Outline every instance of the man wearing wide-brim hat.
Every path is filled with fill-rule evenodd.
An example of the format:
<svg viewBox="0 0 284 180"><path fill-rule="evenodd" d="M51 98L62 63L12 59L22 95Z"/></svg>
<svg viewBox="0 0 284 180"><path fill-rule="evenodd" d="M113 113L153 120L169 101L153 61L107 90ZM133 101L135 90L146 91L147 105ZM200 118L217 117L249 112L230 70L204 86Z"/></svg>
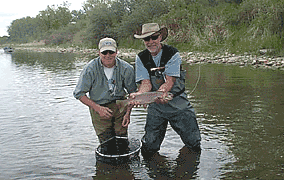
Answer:
<svg viewBox="0 0 284 180"><path fill-rule="evenodd" d="M168 122L180 136L184 144L194 152L199 153L201 149L200 146L201 137L194 110L189 101L185 92L185 71L181 69L181 57L177 49L171 46L160 43L168 37L168 29L165 27L161 27L156 23L143 24L141 34L135 34L134 37L138 39L143 39L146 49L138 54L135 61L136 71L136 83L140 84L138 92L132 94L129 96L133 98L138 94L151 91L162 91L165 95L168 91L174 94L173 100L169 101L162 98L163 97L156 99L155 103L149 104L145 129L145 134L142 139L142 145L141 152L145 159L151 157L159 150L165 135Z"/></svg>

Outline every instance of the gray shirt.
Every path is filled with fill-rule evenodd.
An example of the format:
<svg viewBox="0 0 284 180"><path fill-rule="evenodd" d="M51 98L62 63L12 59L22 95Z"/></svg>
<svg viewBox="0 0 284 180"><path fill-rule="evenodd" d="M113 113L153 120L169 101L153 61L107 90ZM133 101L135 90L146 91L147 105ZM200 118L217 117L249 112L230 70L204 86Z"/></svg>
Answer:
<svg viewBox="0 0 284 180"><path fill-rule="evenodd" d="M86 65L82 71L79 79L73 94L76 99L78 99L83 96L89 93L89 98L98 104L103 104L108 103L111 101L119 99L123 99L126 94L135 92L137 88L136 86L134 68L128 63L123 60L116 58L116 65L115 65L112 78L108 81L108 80L104 72L104 67L101 62L100 57L92 60ZM110 90L108 82L113 83L113 88Z"/></svg>

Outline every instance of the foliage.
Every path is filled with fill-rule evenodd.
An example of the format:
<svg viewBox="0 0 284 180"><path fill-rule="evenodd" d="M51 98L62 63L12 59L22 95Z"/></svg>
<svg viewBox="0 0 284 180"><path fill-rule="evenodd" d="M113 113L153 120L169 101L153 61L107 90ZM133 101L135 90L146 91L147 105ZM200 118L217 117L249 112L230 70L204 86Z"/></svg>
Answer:
<svg viewBox="0 0 284 180"><path fill-rule="evenodd" d="M255 53L261 48L275 49L277 54L284 54L284 33L283 29L284 19L284 0L174 0L87 0L80 10L70 12L68 3L64 2L60 5L54 5L48 6L35 17L27 17L14 20L8 28L9 38L3 38L7 41L19 42L22 43L37 40L45 40L46 44L51 45L58 45L64 43L79 46L86 46L96 48L100 38L108 36L112 37L118 41L121 47L136 48L143 48L143 42L133 39L133 34L141 32L141 25L150 22L156 22L169 28L169 36L165 43L171 44L177 46L180 50L217 51L227 50L237 53L248 52Z"/></svg>
<svg viewBox="0 0 284 180"><path fill-rule="evenodd" d="M228 29L234 33L241 32L241 34L234 35L235 37L239 36L239 40L235 42L235 46L239 46L239 43L249 42L253 46L257 45L259 49L260 48L276 49L277 51L281 51L283 48L283 14L284 8L283 1L274 0L270 1L266 0L257 0L253 1L244 1L238 8L231 16L228 20Z"/></svg>
<svg viewBox="0 0 284 180"><path fill-rule="evenodd" d="M199 49L202 47L210 47L222 43L228 38L230 34L226 26L224 14L228 13L228 8L232 8L230 4L221 6L220 4L217 8L212 8L210 2L206 5L211 8L204 8L205 1L199 1L199 3L193 2L189 2L185 0L181 0L175 1L173 0L170 5L171 7L170 12L166 14L160 18L160 23L168 27L169 29L169 34L168 43L175 44L187 44L194 49ZM175 9L181 9L180 11L176 11Z"/></svg>
<svg viewBox="0 0 284 180"><path fill-rule="evenodd" d="M37 37L38 33L39 31L40 33L40 27L38 19L29 17L27 17L23 18L14 20L8 28L8 32L12 41L16 41L21 43L25 43L33 39L30 37Z"/></svg>
<svg viewBox="0 0 284 180"><path fill-rule="evenodd" d="M283 0L280 2L276 0L269 1L267 0L259 0L251 1L247 0L239 1L217 0L213 1L198 0L200 1L176 0L172 0L170 4L171 10L166 14L157 20L168 27L170 36L167 42L188 50L189 47L193 50L219 50L220 48L232 51L233 52L250 52L255 53L261 48L267 48L276 49L280 52L283 47L283 10Z"/></svg>
<svg viewBox="0 0 284 180"><path fill-rule="evenodd" d="M2 36L4 37L0 37L0 45L9 43L9 37L7 36Z"/></svg>
<svg viewBox="0 0 284 180"><path fill-rule="evenodd" d="M37 17L40 21L40 24L43 31L47 31L52 29L55 30L59 29L60 27L65 26L69 23L72 18L72 16L68 8L69 8L69 4L66 2L62 2L64 3L60 6L56 5L58 6L53 5L51 6L47 6L47 9L43 11L40 11L39 15L37 15Z"/></svg>
<svg viewBox="0 0 284 180"><path fill-rule="evenodd" d="M151 22L153 18L159 17L160 16L168 12L168 7L166 2L162 0L151 1L147 0L142 0L137 2L133 7L130 12L125 14L122 18L122 22L116 25L116 30L119 36L122 37L126 37L133 36L134 33L137 33L141 31L141 28L142 24Z"/></svg>
<svg viewBox="0 0 284 180"><path fill-rule="evenodd" d="M112 13L109 9L107 5L108 4L97 4L95 7L90 10L89 14L90 22L87 30L88 34L88 36L87 38L91 45L94 47L98 44L99 39L106 36L112 36L113 33L112 32L111 28L113 24L112 21Z"/></svg>
<svg viewBox="0 0 284 180"><path fill-rule="evenodd" d="M46 46L47 45L58 45L72 42L72 41L74 34L70 32L62 31L54 31L51 35L46 37L44 42Z"/></svg>
<svg viewBox="0 0 284 180"><path fill-rule="evenodd" d="M155 17L157 17L167 12L167 6L165 0L158 0L154 1L144 0L137 1L133 0L119 0L115 1L111 1L107 3L102 3L98 1L94 2L93 6L90 6L90 2L88 2L88 9L87 13L90 19L90 24L87 30L88 34L88 39L93 42L92 46L95 48L100 38L104 37L109 36L114 38L118 40L121 40L130 36L133 36L133 33L137 31L143 23L148 22Z"/></svg>

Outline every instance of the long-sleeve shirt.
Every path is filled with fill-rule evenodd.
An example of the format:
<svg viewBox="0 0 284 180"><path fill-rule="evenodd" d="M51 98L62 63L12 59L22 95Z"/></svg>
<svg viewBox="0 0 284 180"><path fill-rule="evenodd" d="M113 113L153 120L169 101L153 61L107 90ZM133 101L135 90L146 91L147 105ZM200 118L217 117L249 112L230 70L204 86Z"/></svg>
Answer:
<svg viewBox="0 0 284 180"><path fill-rule="evenodd" d="M86 65L82 71L79 79L73 94L76 99L80 99L80 97L84 96L89 92L89 98L98 104L105 104L118 99L122 99L127 93L131 93L136 91L137 87L135 81L135 75L134 68L128 63L123 60L116 58L116 64L115 64L112 78L112 82L114 86L113 90L110 90L109 87L108 80L105 74L103 65L101 62L100 57L92 60Z"/></svg>

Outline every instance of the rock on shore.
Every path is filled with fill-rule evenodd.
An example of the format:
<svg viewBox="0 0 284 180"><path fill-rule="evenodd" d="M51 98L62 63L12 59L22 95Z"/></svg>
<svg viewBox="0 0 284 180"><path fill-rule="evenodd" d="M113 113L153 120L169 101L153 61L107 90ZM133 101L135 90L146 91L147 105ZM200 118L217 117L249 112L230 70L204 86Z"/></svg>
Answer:
<svg viewBox="0 0 284 180"><path fill-rule="evenodd" d="M284 57L267 57L263 55L258 56L254 55L247 54L243 55L237 55L228 53L224 53L224 55L218 55L207 53L202 53L185 52L181 53L183 60L190 64L195 63L217 63L222 64L220 63L227 64L233 64L241 66L251 65L257 68L258 67L273 69L279 69L284 70Z"/></svg>
<svg viewBox="0 0 284 180"><path fill-rule="evenodd" d="M20 45L14 48L16 50L24 50L36 52L50 52L67 53L71 53L78 54L82 56L85 56L83 55L90 57L94 56L98 56L98 49L90 49L86 48L74 47L63 48L58 46L57 47L53 47L35 46L31 46L24 44L26 45ZM132 58L134 59L139 50L129 49L119 49L118 53L118 57L130 59Z"/></svg>

